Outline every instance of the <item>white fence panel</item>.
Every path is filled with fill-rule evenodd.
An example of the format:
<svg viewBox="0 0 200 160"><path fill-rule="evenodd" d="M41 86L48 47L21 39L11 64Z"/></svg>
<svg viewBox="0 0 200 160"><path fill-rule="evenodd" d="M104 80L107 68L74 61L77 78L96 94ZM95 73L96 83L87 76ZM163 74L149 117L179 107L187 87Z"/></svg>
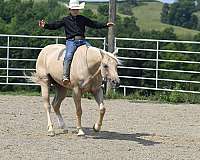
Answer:
<svg viewBox="0 0 200 160"><path fill-rule="evenodd" d="M119 66L119 69L124 69L150 71L155 71L155 77L135 77L131 75L126 75L120 76L121 78L137 80L151 80L155 81L155 87L133 86L122 85L119 87L123 88L124 93L124 97L127 93L127 89L139 89L150 90L169 91L173 91L189 93L200 93L199 91L191 90L184 90L165 88L160 88L157 84L161 81L175 82L186 83L190 83L199 84L200 82L200 81L196 80L183 80L179 79L177 80L175 79L159 78L159 71L163 71L169 73L171 72L176 73L182 73L199 74L200 72L200 71L190 70L182 70L167 68L159 68L159 63L162 62L175 63L196 64L200 64L200 62L196 61L192 61L184 60L186 61L181 60L177 60L159 59L159 54L163 52L171 53L190 54L200 54L200 52L189 51L179 50L168 50L160 49L160 46L164 43L168 43L175 44L179 43L180 44L199 45L200 48L200 42L188 41L181 41L165 40L145 39L124 38L115 38L115 46L119 51L119 55L123 50L130 51L136 51L151 52L155 52L156 56L157 57L153 59L145 58L133 57L135 58L125 57L120 57L118 58L124 61L128 60L141 61L149 61L154 62L156 63L155 68L151 68L123 66ZM155 43L156 48L140 48L132 47L134 48L126 47L128 48L119 46L119 45L120 40L121 41L128 43L131 41L134 42L151 42Z"/></svg>
<svg viewBox="0 0 200 160"><path fill-rule="evenodd" d="M185 64L200 64L200 62L191 60L186 60L164 59L159 59L159 55L162 53L190 54L194 54L198 55L200 52L189 51L183 50L178 50L160 49L163 43L179 44L198 45L200 46L200 42L186 41L159 40L149 39L122 38L115 38L115 47L118 49L119 53L125 51L129 51L152 52L156 54L154 58L139 57L135 57L119 56L119 60L120 59L124 61L131 60L136 62L139 61L147 61L155 63L155 67L148 67L122 66L117 67L120 70L124 70L151 71L155 73L155 76L151 77L138 76L128 75L120 75L120 79L131 80L148 80L156 82L154 87L127 85L122 84L120 87L123 88L124 95L128 94L127 93L127 89L139 89L150 90L171 91L175 91L189 93L200 93L199 91L193 90L186 90L167 88L161 88L158 83L163 81L168 82L172 82L192 84L200 84L200 80L196 79L195 80L185 79L173 79L160 77L159 72L175 73L188 74L200 74L200 69L199 71L195 70L186 70L167 68L160 68L160 63L164 62L168 63ZM17 35L10 35L0 34L0 38L5 38L5 44L0 44L0 54L2 49L6 50L6 54L4 57L0 57L0 62L5 62L6 64L5 66L0 68L0 71L3 71L7 74L0 74L0 78L4 78L5 79L0 81L0 85L36 85L30 82L20 83L14 83L10 82L11 77L12 78L22 79L26 78L22 75L16 75L14 76L9 74L10 71L21 71L19 72L28 71L34 71L34 68L19 68L18 66L10 67L10 63L14 61L22 61L31 62L35 63L36 59L24 58L19 59L17 58L12 58L11 53L12 50L38 50L38 54L42 47L20 46L11 46L11 38L24 38L49 39L53 39L55 43L59 43L59 39L65 39L65 37L49 36L39 36ZM150 42L154 43L154 48L125 47L119 45L120 41L129 43L130 42L135 42L139 43ZM106 41L105 37L102 38L98 37L87 37L85 39L102 41L102 48L105 49Z"/></svg>

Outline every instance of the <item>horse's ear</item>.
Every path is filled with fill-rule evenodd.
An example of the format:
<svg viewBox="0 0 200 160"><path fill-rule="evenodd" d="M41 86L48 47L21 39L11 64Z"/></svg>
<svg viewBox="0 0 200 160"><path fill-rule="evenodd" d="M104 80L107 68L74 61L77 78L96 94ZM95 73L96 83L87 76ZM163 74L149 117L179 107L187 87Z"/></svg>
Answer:
<svg viewBox="0 0 200 160"><path fill-rule="evenodd" d="M118 48L117 47L113 53L113 55L115 55L116 56L118 52Z"/></svg>

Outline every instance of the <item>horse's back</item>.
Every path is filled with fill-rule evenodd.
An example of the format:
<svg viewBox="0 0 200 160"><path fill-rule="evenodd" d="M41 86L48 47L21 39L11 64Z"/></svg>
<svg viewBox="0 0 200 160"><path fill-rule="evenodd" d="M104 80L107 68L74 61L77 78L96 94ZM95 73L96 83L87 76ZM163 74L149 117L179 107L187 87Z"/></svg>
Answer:
<svg viewBox="0 0 200 160"><path fill-rule="evenodd" d="M39 54L38 59L37 57L36 68L39 67L47 67L45 66L50 59L50 62L52 57L57 57L57 59L60 59L59 55L60 55L65 48L65 45L59 44L51 44L53 45L49 45L43 48Z"/></svg>
<svg viewBox="0 0 200 160"><path fill-rule="evenodd" d="M49 68L50 70L51 66L55 66L56 67L62 60L63 55L59 54L62 53L64 51L65 47L65 45L59 44L51 44L53 45L49 45L43 48L39 54L39 55L37 59L36 66L36 70L37 74L42 75L40 76L44 76L48 74L49 74Z"/></svg>

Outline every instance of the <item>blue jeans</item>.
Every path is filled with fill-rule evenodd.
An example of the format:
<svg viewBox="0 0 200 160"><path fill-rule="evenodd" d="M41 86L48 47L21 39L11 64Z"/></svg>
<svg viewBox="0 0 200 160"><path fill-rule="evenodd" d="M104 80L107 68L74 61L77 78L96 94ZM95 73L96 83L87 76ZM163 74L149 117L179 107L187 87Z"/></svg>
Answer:
<svg viewBox="0 0 200 160"><path fill-rule="evenodd" d="M71 63L73 56L76 50L79 46L84 45L91 46L85 39L81 40L77 40L69 39L66 41L66 51L64 59L65 62L70 63Z"/></svg>

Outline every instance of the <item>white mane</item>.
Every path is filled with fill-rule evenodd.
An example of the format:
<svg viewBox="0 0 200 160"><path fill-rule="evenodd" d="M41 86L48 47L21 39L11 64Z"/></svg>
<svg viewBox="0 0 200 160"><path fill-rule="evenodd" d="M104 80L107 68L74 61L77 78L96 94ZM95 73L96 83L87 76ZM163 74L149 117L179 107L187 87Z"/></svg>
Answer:
<svg viewBox="0 0 200 160"><path fill-rule="evenodd" d="M120 66L122 64L121 60L118 59L116 55L116 54L111 53L106 51L102 49L100 49L96 47L90 46L93 48L99 51L100 51L101 54L105 54L112 58L116 61L117 61L117 62Z"/></svg>
<svg viewBox="0 0 200 160"><path fill-rule="evenodd" d="M100 48L100 52L107 55L117 61L118 64L121 64L119 58L118 60L117 56L114 55L114 54L101 49Z"/></svg>

